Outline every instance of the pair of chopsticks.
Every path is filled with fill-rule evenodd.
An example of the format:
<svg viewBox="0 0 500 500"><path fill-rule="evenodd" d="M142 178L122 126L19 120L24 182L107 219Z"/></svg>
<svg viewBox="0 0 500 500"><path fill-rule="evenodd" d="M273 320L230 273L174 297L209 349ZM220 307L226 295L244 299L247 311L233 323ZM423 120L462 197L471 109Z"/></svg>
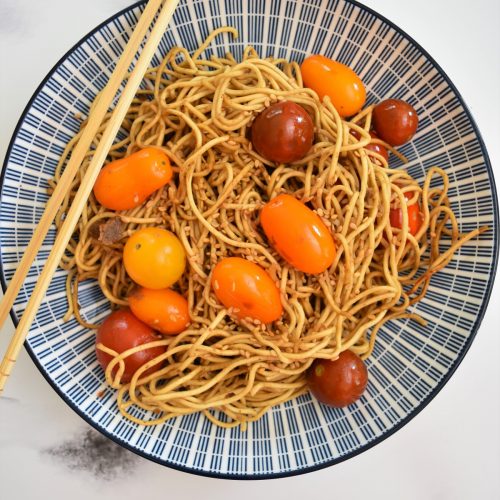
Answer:
<svg viewBox="0 0 500 500"><path fill-rule="evenodd" d="M100 95L88 118L88 122L54 191L36 228L32 238L0 303L0 327L4 323L45 237L66 194L71 187L72 182L109 108L157 14L156 20L142 51L113 111L71 206L57 236L54 244L15 332L8 346L0 367L0 395L3 390L24 341L80 217L102 166L112 145L117 133L152 59L177 5L180 0L150 0L136 26L106 86Z"/></svg>

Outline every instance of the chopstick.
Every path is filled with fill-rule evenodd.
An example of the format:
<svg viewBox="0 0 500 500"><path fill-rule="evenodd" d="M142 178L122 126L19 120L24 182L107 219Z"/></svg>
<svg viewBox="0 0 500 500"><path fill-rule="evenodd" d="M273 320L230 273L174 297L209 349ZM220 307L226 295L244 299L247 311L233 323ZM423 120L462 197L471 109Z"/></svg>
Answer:
<svg viewBox="0 0 500 500"><path fill-rule="evenodd" d="M1 394L32 323L76 226L111 146L172 16L179 0L150 0L138 23L130 40L108 84L91 113L88 124L66 168L71 166L73 175L69 174L65 179L65 183L54 198L55 190L48 204L40 223L1 303L0 318L4 321L11 307L63 199L95 134L99 128L113 98L123 79L133 57L136 53L147 29L153 20L159 5L163 4L155 24L113 111L68 212L22 316L5 354L0 367L0 394ZM80 148L80 143L85 136L85 141ZM92 122L92 128L85 134ZM58 185L62 184L64 173Z"/></svg>
<svg viewBox="0 0 500 500"><path fill-rule="evenodd" d="M119 87L126 75L136 53L150 26L153 19L163 0L150 0L139 20L121 56L109 81L98 98L99 102L90 113L87 124L55 189L47 204L43 214L36 228L29 244L23 255L4 295L0 303L0 327L4 324L23 283L55 217L56 213L69 189L74 178L114 98Z"/></svg>

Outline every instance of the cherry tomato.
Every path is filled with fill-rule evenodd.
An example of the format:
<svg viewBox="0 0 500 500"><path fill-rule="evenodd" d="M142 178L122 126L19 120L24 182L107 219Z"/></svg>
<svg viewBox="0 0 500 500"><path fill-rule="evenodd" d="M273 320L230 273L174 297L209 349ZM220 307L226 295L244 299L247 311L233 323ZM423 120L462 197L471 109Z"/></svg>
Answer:
<svg viewBox="0 0 500 500"><path fill-rule="evenodd" d="M125 269L132 280L145 288L160 289L169 287L179 279L184 271L186 263L185 251L179 239L172 232L156 227L141 228L131 235L125 244L123 258Z"/></svg>
<svg viewBox="0 0 500 500"><path fill-rule="evenodd" d="M130 308L135 316L152 328L163 334L168 335L177 334L186 329L190 321L188 302L181 294L169 289L163 289L155 290L142 287L136 287L128 297Z"/></svg>
<svg viewBox="0 0 500 500"><path fill-rule="evenodd" d="M409 230L410 234L415 235L419 230L422 224L422 215L420 211L420 207L417 202L410 205L406 205L408 216L408 220ZM396 228L401 229L403 225L403 217L402 208L392 208L390 211L390 223L392 227ZM406 195L405 194L405 198L408 199Z"/></svg>
<svg viewBox="0 0 500 500"><path fill-rule="evenodd" d="M169 158L160 150L150 147L141 150L125 158L111 162L103 167L94 186L94 194L98 202L105 207L112 210L124 210L134 208L140 205L155 191L167 184L172 179L172 169Z"/></svg>
<svg viewBox="0 0 500 500"><path fill-rule="evenodd" d="M339 358L335 361L320 359L316 359L308 370L306 376L310 391L318 400L326 404L337 408L347 406L351 404L361 397L366 387L368 378L368 373L365 365L359 356L349 350L340 353Z"/></svg>
<svg viewBox="0 0 500 500"><path fill-rule="evenodd" d="M387 161L388 161L389 155L387 148L380 144L369 143L364 149L370 150L375 152L380 155ZM350 133L359 140L361 136L360 135L356 130L351 130ZM370 132L370 136L375 139L378 139L378 137L374 132Z"/></svg>
<svg viewBox="0 0 500 500"><path fill-rule="evenodd" d="M331 234L319 216L311 210L304 204L288 194L281 194L269 201L262 209L260 217L261 224L267 237L274 248L289 264L303 272L311 274L316 274L325 271L333 262L336 252L335 244Z"/></svg>
<svg viewBox="0 0 500 500"><path fill-rule="evenodd" d="M240 319L249 318L256 319L263 323L269 323L275 321L281 316L283 311L281 302L279 289L266 271L258 265L245 259L237 257L231 257L220 260L213 271L211 283L215 294L219 301L227 308L233 308L233 313Z"/></svg>
<svg viewBox="0 0 500 500"><path fill-rule="evenodd" d="M361 110L366 100L366 90L361 80L354 71L345 65L321 55L313 55L306 58L301 65L301 72L305 86L310 88L316 92L321 100L326 95L330 97L332 103L342 118L352 116Z"/></svg>
<svg viewBox="0 0 500 500"><path fill-rule="evenodd" d="M414 108L409 104L401 100L395 99L389 99L381 102L374 108L372 117L373 121L373 126L379 137L386 142L393 146L401 145L410 140L417 130L418 124L418 117Z"/></svg>
<svg viewBox="0 0 500 500"><path fill-rule="evenodd" d="M159 340L153 329L141 322L127 309L123 309L111 313L104 321L97 331L96 343L101 344L119 353L140 345ZM126 383L130 381L135 372L142 366L153 359L165 353L165 347L158 346L139 351L129 356L124 359L125 370L121 378L121 383ZM114 357L95 347L98 360L104 371ZM160 368L160 363L144 371L141 376L146 376ZM113 370L113 375L118 369L118 365Z"/></svg>
<svg viewBox="0 0 500 500"><path fill-rule="evenodd" d="M280 163L287 163L299 160L304 157L312 146L314 133L314 126L311 118L302 106L290 101L281 101L270 106L260 113L253 122L251 132L252 144L256 151L266 159Z"/></svg>

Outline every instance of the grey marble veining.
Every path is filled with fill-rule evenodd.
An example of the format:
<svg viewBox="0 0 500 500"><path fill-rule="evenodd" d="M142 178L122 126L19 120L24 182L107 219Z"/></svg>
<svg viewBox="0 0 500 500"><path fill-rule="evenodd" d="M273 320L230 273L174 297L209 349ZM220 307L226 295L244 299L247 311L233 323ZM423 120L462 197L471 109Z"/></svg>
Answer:
<svg viewBox="0 0 500 500"><path fill-rule="evenodd" d="M127 475L133 475L136 471L140 458L136 455L105 437L94 429L82 426L71 438L41 450L42 459L51 458L70 470L93 475L96 479L109 480L120 479Z"/></svg>

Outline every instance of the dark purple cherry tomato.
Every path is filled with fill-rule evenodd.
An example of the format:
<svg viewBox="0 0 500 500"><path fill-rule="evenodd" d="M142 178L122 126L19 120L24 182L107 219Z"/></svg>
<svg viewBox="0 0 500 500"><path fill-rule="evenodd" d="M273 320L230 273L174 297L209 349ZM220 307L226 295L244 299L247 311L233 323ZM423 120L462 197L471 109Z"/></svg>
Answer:
<svg viewBox="0 0 500 500"><path fill-rule="evenodd" d="M307 154L313 143L314 131L314 126L311 118L302 106L290 101L282 101L269 106L256 117L252 125L251 134L253 147L262 156L269 160L280 163L287 163L299 160Z"/></svg>
<svg viewBox="0 0 500 500"><path fill-rule="evenodd" d="M343 407L351 404L361 397L367 385L368 373L365 365L359 356L349 350L341 352L337 360L333 361L321 359L316 359L309 369L306 376L310 391L318 400L332 407Z"/></svg>
<svg viewBox="0 0 500 500"><path fill-rule="evenodd" d="M387 150L383 145L379 144L369 143L365 148L365 149L373 151L382 156L388 162L389 154ZM351 130L350 132L353 136L359 140L361 136L360 135L356 130ZM375 139L378 139L378 135L373 132L370 132L370 136Z"/></svg>
<svg viewBox="0 0 500 500"><path fill-rule="evenodd" d="M373 127L380 138L393 146L401 145L410 140L417 130L418 122L418 117L414 108L409 104L404 101L396 99L388 99L379 103L373 110Z"/></svg>

